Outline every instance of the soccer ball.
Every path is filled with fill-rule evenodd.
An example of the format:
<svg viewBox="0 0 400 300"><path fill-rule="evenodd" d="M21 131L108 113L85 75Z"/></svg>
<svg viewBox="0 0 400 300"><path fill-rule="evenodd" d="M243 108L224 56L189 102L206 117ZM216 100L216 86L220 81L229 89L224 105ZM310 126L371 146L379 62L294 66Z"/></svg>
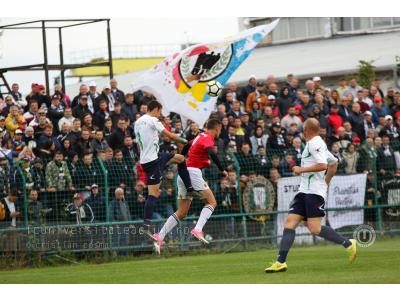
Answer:
<svg viewBox="0 0 400 300"><path fill-rule="evenodd" d="M209 96L214 97L218 97L221 93L223 88L222 84L217 81L209 81L207 85L207 92Z"/></svg>

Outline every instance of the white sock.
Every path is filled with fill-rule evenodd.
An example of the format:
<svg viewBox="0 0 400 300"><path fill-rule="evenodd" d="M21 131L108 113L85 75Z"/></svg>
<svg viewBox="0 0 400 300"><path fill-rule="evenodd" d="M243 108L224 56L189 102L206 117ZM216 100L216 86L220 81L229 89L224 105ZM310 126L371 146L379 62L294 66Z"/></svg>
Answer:
<svg viewBox="0 0 400 300"><path fill-rule="evenodd" d="M160 231L159 234L162 240L164 240L165 236L177 225L179 221L178 217L174 214L173 214L169 217L164 225Z"/></svg>
<svg viewBox="0 0 400 300"><path fill-rule="evenodd" d="M211 205L205 205L202 210L199 218L196 224L195 229L196 230L201 232L205 224L213 213L214 209Z"/></svg>

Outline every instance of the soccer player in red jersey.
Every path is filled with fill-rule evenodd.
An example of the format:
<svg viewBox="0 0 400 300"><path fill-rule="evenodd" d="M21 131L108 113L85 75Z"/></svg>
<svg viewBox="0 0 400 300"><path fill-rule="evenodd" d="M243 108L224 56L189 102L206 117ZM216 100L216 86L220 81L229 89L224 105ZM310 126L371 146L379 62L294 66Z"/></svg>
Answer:
<svg viewBox="0 0 400 300"><path fill-rule="evenodd" d="M212 150L214 144L214 140L219 136L222 126L220 120L212 119L207 122L206 128L206 132L200 134L192 141L183 148L182 153L184 156L188 152L187 163L187 167L194 190L199 191L204 197L206 204L201 211L200 216L195 226L191 232L192 236L208 245L208 241L204 238L204 234L202 230L205 224L212 214L216 206L216 200L211 190L205 181L202 176L202 169L210 167L210 162L209 158L211 158L226 178L227 174L220 162L217 156ZM165 237L187 214L190 208L191 200L187 195L186 189L181 178L178 175L178 195L179 199L178 210L169 217L159 233L153 235L155 251L159 254Z"/></svg>

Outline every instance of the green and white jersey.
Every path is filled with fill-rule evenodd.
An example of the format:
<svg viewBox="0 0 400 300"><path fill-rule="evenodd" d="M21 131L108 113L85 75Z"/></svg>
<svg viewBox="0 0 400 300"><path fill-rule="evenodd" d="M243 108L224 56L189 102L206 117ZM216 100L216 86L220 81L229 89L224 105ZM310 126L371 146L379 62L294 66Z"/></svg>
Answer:
<svg viewBox="0 0 400 300"><path fill-rule="evenodd" d="M302 154L301 163L301 167L309 167L318 163L331 164L335 163L337 160L328 150L326 144L320 136L316 136L309 141L308 141ZM327 193L327 185L325 181L325 169L324 171L308 173L303 173L300 175L301 179L299 191L300 192L308 194L316 194L322 196L325 200Z"/></svg>
<svg viewBox="0 0 400 300"><path fill-rule="evenodd" d="M145 114L138 119L135 123L134 132L135 130L136 140L140 149L140 163L143 164L156 160L158 158L159 144L159 135L165 128L161 122L155 117Z"/></svg>

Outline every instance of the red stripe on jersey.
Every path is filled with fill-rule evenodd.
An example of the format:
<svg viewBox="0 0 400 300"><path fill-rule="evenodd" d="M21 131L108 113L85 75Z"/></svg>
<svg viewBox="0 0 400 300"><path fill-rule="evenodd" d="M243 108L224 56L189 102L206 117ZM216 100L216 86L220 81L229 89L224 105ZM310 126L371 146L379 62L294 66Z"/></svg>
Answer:
<svg viewBox="0 0 400 300"><path fill-rule="evenodd" d="M189 150L187 162L187 167L200 168L200 169L209 167L210 163L208 154L207 149L214 146L214 139L211 135L206 132L199 134L192 142L192 144Z"/></svg>

